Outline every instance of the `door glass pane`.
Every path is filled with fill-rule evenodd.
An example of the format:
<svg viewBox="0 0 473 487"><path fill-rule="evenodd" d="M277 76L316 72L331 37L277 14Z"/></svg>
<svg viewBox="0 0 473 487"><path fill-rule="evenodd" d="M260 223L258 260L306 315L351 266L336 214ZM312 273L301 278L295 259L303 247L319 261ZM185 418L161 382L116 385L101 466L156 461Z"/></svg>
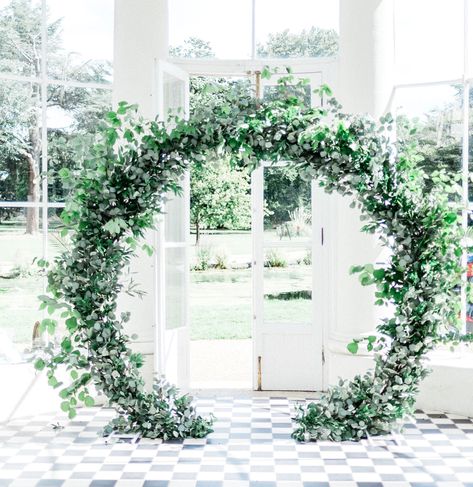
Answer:
<svg viewBox="0 0 473 487"><path fill-rule="evenodd" d="M277 247L279 248L270 248L265 251L264 274L264 296L263 319L265 323L286 324L298 324L311 323L312 311L312 265L310 248Z"/></svg>
<svg viewBox="0 0 473 487"><path fill-rule="evenodd" d="M7 201L18 201L39 202L41 198L41 103L40 84L32 83L0 80L0 200Z"/></svg>
<svg viewBox="0 0 473 487"><path fill-rule="evenodd" d="M303 179L296 168L290 164L283 167L268 167L264 169L264 241L267 246L276 243L283 244L307 242L311 237L312 232L311 225L311 182Z"/></svg>
<svg viewBox="0 0 473 487"><path fill-rule="evenodd" d="M278 85L278 77L273 75L269 81L264 81L262 94L265 101L270 101L287 97L292 97L296 96L304 101L304 104L307 108L321 106L321 101L320 96L313 91L322 85L322 75L319 73L296 73L298 72L292 74L294 78L294 84L302 80L307 81L307 84L302 86L282 85Z"/></svg>
<svg viewBox="0 0 473 487"><path fill-rule="evenodd" d="M186 85L184 81L164 71L163 76L163 118L171 127L175 124L174 117L184 118L185 94Z"/></svg>
<svg viewBox="0 0 473 487"><path fill-rule="evenodd" d="M252 5L251 0L171 0L169 4L169 13L170 53L171 57L215 57L225 59L248 59L251 55L251 25Z"/></svg>
<svg viewBox="0 0 473 487"><path fill-rule="evenodd" d="M26 2L16 2L9 0L0 0L0 38L3 40L0 43L0 71L17 75L33 77L38 78L41 74L41 23L42 13L41 0L33 0Z"/></svg>
<svg viewBox="0 0 473 487"><path fill-rule="evenodd" d="M467 248L467 280L468 282L466 294L466 316L465 333L473 333L473 212L470 210L468 218Z"/></svg>
<svg viewBox="0 0 473 487"><path fill-rule="evenodd" d="M470 175L473 171L473 88L470 88L469 97L469 121L468 119L469 127L468 131L469 135L469 154L468 159ZM473 200L473 183L470 176L469 193L469 201L472 202ZM473 11L473 4L472 9ZM472 27L473 30L473 24ZM473 51L473 45L472 48Z"/></svg>
<svg viewBox="0 0 473 487"><path fill-rule="evenodd" d="M42 247L43 241L42 232L36 232L32 234L25 233L29 227L28 222L28 214L26 209L1 208L0 213L0 357L0 362L18 362L24 359L32 347L35 323L42 320L42 313L39 309L40 302L37 297L43 293L43 280L35 260L42 257L43 252Z"/></svg>
<svg viewBox="0 0 473 487"><path fill-rule="evenodd" d="M461 78L463 74L463 59L464 53L463 46L464 42L463 37L463 0L398 0L394 2L395 14L395 53L397 81L407 83Z"/></svg>
<svg viewBox="0 0 473 487"><path fill-rule="evenodd" d="M187 274L188 272L186 258L186 248L169 248L165 250L166 254L166 272L165 278L166 292L165 290L166 302L165 306L166 312L166 329L173 329L182 327L186 325L185 321L186 317L185 310L187 287Z"/></svg>
<svg viewBox="0 0 473 487"><path fill-rule="evenodd" d="M110 83L112 79L114 0L83 0L79 2L60 0L47 0L49 22L52 26L48 33L49 38L48 51L48 76L57 79L70 79L87 82Z"/></svg>
<svg viewBox="0 0 473 487"><path fill-rule="evenodd" d="M467 20L468 36L468 43L466 47L468 51L467 52L468 57L467 58L467 63L468 71L466 74L467 77L473 77L473 0L465 0L468 4L468 16Z"/></svg>
<svg viewBox="0 0 473 487"><path fill-rule="evenodd" d="M338 53L339 4L338 0L292 0L289 9L287 0L256 0L256 47L257 57L268 58L313 57L333 56Z"/></svg>
<svg viewBox="0 0 473 487"><path fill-rule="evenodd" d="M171 198L167 201L165 210L166 214L164 219L165 225L165 237L167 242L185 242L189 231L187 218L186 205L186 196L180 197L170 193L167 197ZM182 184L184 184L183 180Z"/></svg>

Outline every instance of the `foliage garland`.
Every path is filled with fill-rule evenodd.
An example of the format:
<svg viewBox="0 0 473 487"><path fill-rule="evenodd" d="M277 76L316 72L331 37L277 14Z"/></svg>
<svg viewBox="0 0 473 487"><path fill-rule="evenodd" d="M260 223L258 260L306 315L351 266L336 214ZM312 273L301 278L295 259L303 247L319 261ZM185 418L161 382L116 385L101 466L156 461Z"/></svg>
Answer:
<svg viewBox="0 0 473 487"><path fill-rule="evenodd" d="M84 167L78 174L62 174L72 187L72 197L62 217L71 232L71 248L57 258L48 274L48 296L40 297L51 315L59 310L68 330L59 351L51 349L36 361L36 369L48 368L49 383L55 388L61 385L56 375L58 366L66 364L72 381L61 389L62 407L73 418L77 403L94 404L88 388L92 385L105 394L119 415L108 428L140 432L143 436L170 438L207 435L212 421L198 416L188 396L179 396L176 390L159 379L148 393L139 372L143 357L131 352L124 327L130 313L117 314L117 295L125 288L120 278L146 229L151 228L167 192L179 193L180 179L190 164L203 164L210 151L230 153L235 163L256 166L263 160L291 160L306 179L317 178L327 191L351 196L361 212L365 232L377 233L382 243L391 250L391 258L379 269L370 264L353 267L363 285L376 284L377 305L395 304L395 315L379 324L377 336L367 337L367 349L375 351L375 369L331 388L321 400L298 409L295 439L354 440L387 432L412 409L420 381L427 373L425 355L458 325L459 303L457 290L461 280L462 234L458 216L460 206L457 185L442 171L432 176L437 184L426 192L426 177L406 145L393 143L390 135L394 122L388 115L378 123L366 116L346 116L325 86L319 91L326 99L325 108L308 109L303 105L304 82L299 83L300 92L289 86L290 76L280 82L281 97L267 101L256 101L247 88L237 84L230 91L209 85L187 121L175 116L174 128L167 130L163 122L139 120L134 107L121 102L117 111L108 113L108 126ZM53 333L57 320L48 317L41 327ZM355 340L348 349L355 354L361 340Z"/></svg>

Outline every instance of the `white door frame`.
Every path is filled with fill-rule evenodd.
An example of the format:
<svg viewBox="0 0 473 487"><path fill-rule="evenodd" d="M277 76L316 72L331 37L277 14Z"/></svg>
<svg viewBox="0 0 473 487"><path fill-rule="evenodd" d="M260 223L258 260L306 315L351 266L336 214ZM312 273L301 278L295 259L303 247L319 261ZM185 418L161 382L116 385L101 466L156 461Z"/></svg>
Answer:
<svg viewBox="0 0 473 487"><path fill-rule="evenodd" d="M189 327L189 271L190 261L189 257L190 241L190 172L186 171L182 183L183 194L179 197L169 195L170 199L183 201L183 214L172 215L167 212L173 208L165 203L163 209L163 213L159 215L155 235L155 266L156 270L155 279L156 298L155 303L156 331L155 340L156 345L155 362L155 370L180 387L185 389L189 387L190 368ZM184 249L183 269L184 275L184 288L181 293L184 298L183 308L183 325L174 329L167 329L166 298L167 285L166 280L166 255L169 249ZM189 77L186 71L170 63L163 61L158 61L155 68L156 78L156 113L158 113L159 120L165 122L168 115L165 110L164 76L168 74L183 82L183 116L188 119L189 113ZM166 221L169 217L182 218L183 231L184 239L175 241L169 240L166 234Z"/></svg>
<svg viewBox="0 0 473 487"><path fill-rule="evenodd" d="M320 284L320 264L324 252L322 239L323 229L321 225L322 215L315 216L323 211L323 195L315 180L311 184L312 236L309 243L286 243L272 242L269 247L297 247L310 248L312 255L312 315L308 322L291 324L283 323L266 323L264 317L264 255L265 250L264 233L264 172L266 168L284 166L284 163L275 164L265 163L253 171L251 181L252 203L252 301L253 305L252 320L253 354L253 390L292 390L290 385L283 385L278 387L266 386L269 373L265 369L265 343L268 338L287 335L300 337L301 345L310 342L310 355L314 360L307 360L314 368L313 378L303 386L293 388L304 390L324 390L324 354L323 347L326 306L323 305L323 288ZM273 384L274 380L270 379L269 384Z"/></svg>
<svg viewBox="0 0 473 487"><path fill-rule="evenodd" d="M312 246L313 276L313 311L314 323L321 332L314 346L314 350L320 356L322 363L322 378L318 379L317 390L324 390L328 383L328 369L325 365L325 353L329 331L330 315L333 311L335 289L331 285L334 266L333 253L330 249L331 233L328 229L335 223L333 219L336 214L329 200L330 198L316 182L312 182L312 225L313 229ZM320 81L327 84L336 91L338 68L338 60L334 58L297 58L295 59L248 60L188 59L170 59L168 65L186 72L190 76L220 76L224 77L245 76L250 72L261 71L266 65L271 69L279 68L279 72L283 73L285 67L290 67L295 78L302 78L317 74L321 75ZM258 381L257 353L254 349L253 371L254 388L257 389ZM253 266L257 257L257 262L264 262L264 250L261 245L261 251L253 247ZM252 325L254 329L255 317L258 313L254 291L253 296L253 316ZM258 232L262 230L258 228L257 218L254 214L252 226ZM253 208L257 208L262 201L253 201ZM256 175L253 184L257 184L260 176ZM253 339L256 332L253 328ZM258 287L262 289L261 282ZM323 98L320 102L324 104Z"/></svg>

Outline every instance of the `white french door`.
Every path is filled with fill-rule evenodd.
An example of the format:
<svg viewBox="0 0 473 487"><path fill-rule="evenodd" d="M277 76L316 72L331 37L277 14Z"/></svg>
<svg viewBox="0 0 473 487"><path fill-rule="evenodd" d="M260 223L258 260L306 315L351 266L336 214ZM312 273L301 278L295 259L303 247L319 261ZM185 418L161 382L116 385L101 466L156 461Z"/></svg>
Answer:
<svg viewBox="0 0 473 487"><path fill-rule="evenodd" d="M314 391L323 389L323 316L319 280L323 241L323 231L321 221L321 192L315 181L300 182L297 187L291 187L290 163L264 164L252 173L253 298L253 382L255 390L301 390ZM322 73L303 74L311 80L307 87L307 103L313 106L320 105L321 99L311 91L322 83ZM278 78L262 81L262 90L260 96L265 97L277 93L275 86ZM287 173L287 189L279 188L280 195L272 188L272 199L267 198L266 192L276 180L281 181L282 173Z"/></svg>
<svg viewBox="0 0 473 487"><path fill-rule="evenodd" d="M156 324L156 358L155 369L173 383L187 389L189 381L189 249L190 225L190 188L189 171L182 178L181 184L183 191L181 197L169 193L157 226L156 241ZM189 107L189 78L186 72L170 63L159 61L156 66L157 104L157 112L160 119L168 123L171 130L171 122L167 122L169 115L176 115L180 117L188 117Z"/></svg>
<svg viewBox="0 0 473 487"><path fill-rule="evenodd" d="M276 172L285 170L283 165L273 166L263 165L252 173L253 222L252 226L253 248L253 310L254 390L301 390L314 391L323 389L323 336L321 310L316 294L317 265L316 256L320 255L321 236L320 227L314 217L315 212L320 211L315 204L318 189L315 181L309 182L310 208L296 208L287 220L274 225L267 223L268 210L271 206L265 199L265 189L268 185L268 181Z"/></svg>

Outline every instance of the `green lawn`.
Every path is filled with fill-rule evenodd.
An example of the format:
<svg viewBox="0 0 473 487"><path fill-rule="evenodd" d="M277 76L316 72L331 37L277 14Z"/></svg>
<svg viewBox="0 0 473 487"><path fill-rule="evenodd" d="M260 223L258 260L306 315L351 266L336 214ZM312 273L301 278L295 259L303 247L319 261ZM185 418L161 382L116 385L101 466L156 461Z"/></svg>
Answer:
<svg viewBox="0 0 473 487"><path fill-rule="evenodd" d="M191 272L190 307L191 339L242 339L251 337L251 320L252 292L251 269L244 270L215 270ZM279 293L287 293L311 290L311 266L297 265L292 265L286 268L265 269L264 285L266 294L277 297ZM311 299L288 299L264 299L264 314L266 322L283 323L291 324L310 322L311 316Z"/></svg>
<svg viewBox="0 0 473 487"><path fill-rule="evenodd" d="M38 295L43 293L42 281L32 260L42 256L42 235L29 236L24 234L24 223L20 221L15 223L0 224L0 335L5 335L16 344L20 351L31 345L31 339L34 323L42 318L42 313L38 309ZM252 290L251 269L229 269L191 272L190 305L191 339L242 339L251 337L251 316ZM293 264L285 268L265 269L265 294L274 294L311 289L311 266L293 265L304 250L287 249L287 260ZM210 246L214 251L227 253L230 261L239 264L251 261L251 236L249 232L218 232L202 236L202 244ZM268 321L290 323L307 321L310 311L310 299L266 299L264 308L265 316ZM49 252L50 258L62 249L56 233L52 232L49 238ZM17 277L10 278L12 269L17 269L21 271Z"/></svg>

